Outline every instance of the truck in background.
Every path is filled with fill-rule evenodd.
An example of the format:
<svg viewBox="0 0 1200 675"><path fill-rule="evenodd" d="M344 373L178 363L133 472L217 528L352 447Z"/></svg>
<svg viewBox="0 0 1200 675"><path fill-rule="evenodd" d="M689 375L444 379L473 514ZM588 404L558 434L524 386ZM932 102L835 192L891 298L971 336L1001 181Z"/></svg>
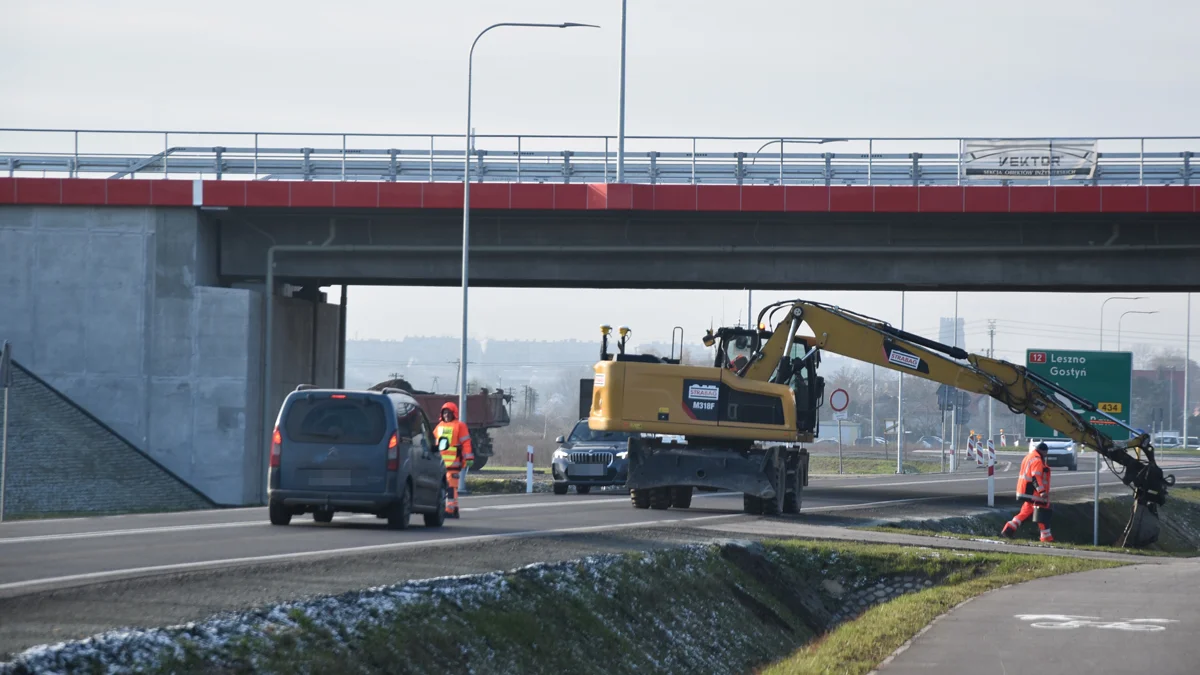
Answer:
<svg viewBox="0 0 1200 675"><path fill-rule="evenodd" d="M494 453L490 430L508 426L511 422L508 405L513 397L502 389L492 390L482 387L479 394L468 395L465 414L470 434L474 458L470 468L475 471L483 468ZM440 419L441 409L446 402L458 403L458 394L442 394L418 390L402 377L378 383L368 389L381 392L384 388L395 388L409 392L420 404L431 425L436 425Z"/></svg>

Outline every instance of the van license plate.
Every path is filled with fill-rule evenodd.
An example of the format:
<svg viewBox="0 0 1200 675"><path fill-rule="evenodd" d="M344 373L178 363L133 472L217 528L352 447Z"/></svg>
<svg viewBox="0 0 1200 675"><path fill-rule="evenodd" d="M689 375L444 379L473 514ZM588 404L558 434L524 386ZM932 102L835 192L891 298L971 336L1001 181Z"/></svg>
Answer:
<svg viewBox="0 0 1200 675"><path fill-rule="evenodd" d="M346 470L325 470L317 473L313 478L311 482L315 485L328 486L347 486L351 485L351 479L350 472Z"/></svg>

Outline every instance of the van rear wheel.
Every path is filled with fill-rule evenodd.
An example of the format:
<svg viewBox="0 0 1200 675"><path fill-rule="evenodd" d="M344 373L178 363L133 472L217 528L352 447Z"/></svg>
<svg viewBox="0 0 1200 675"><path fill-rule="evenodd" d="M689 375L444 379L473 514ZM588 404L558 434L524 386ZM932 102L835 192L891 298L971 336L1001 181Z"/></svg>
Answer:
<svg viewBox="0 0 1200 675"><path fill-rule="evenodd" d="M436 511L432 513L427 513L423 514L425 527L443 527L446 516L447 494L448 486L444 481L439 488L439 494L436 506Z"/></svg>
<svg viewBox="0 0 1200 675"><path fill-rule="evenodd" d="M387 525L388 529L408 529L411 513L411 489L409 483L405 481L399 499L391 504L387 513Z"/></svg>
<svg viewBox="0 0 1200 675"><path fill-rule="evenodd" d="M292 516L291 511L281 503L271 502L269 505L269 517L272 525L285 526L289 524Z"/></svg>

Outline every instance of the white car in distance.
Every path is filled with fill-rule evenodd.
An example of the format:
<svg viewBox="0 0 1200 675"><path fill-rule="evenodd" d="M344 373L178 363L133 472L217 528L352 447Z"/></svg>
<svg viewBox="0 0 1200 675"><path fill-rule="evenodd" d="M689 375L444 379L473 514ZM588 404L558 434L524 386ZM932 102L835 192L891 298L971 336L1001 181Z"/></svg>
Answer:
<svg viewBox="0 0 1200 675"><path fill-rule="evenodd" d="M1030 438L1029 443L1029 450L1034 450L1039 443L1044 442L1048 447L1046 458L1046 464L1051 467L1058 466L1065 466L1070 471L1077 471L1077 458L1076 445L1073 440L1061 438Z"/></svg>

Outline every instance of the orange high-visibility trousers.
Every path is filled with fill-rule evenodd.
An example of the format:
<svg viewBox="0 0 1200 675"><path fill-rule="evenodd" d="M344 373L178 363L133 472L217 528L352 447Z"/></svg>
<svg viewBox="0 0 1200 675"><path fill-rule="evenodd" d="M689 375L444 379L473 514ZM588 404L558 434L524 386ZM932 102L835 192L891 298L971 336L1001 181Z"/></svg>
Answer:
<svg viewBox="0 0 1200 675"><path fill-rule="evenodd" d="M1031 501L1024 501L1020 511L1006 524L1002 530L1002 534L1007 534L1010 530L1014 535L1022 524L1034 515L1035 504ZM1038 524L1040 531L1040 540L1044 541L1053 542L1053 537L1049 525L1039 522Z"/></svg>
<svg viewBox="0 0 1200 675"><path fill-rule="evenodd" d="M447 467L446 475L449 489L446 504L446 512L449 517L455 518L459 518L459 510L458 495L460 483L462 463L457 462Z"/></svg>

